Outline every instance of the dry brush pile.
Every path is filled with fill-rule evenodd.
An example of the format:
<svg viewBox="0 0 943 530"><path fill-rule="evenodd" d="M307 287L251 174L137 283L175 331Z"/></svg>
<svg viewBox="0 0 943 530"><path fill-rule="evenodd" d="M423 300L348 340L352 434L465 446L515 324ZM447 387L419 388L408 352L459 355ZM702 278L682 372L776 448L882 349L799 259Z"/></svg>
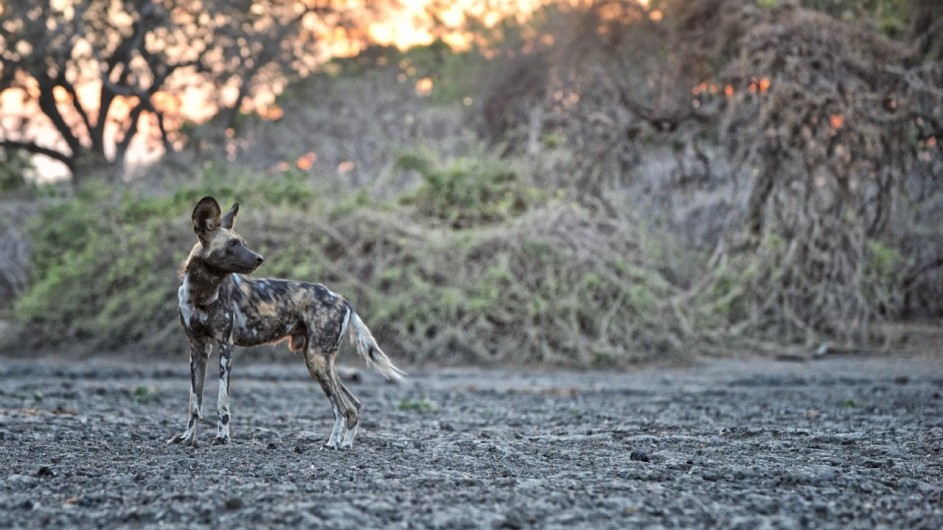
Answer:
<svg viewBox="0 0 943 530"><path fill-rule="evenodd" d="M697 328L705 343L791 343L810 346L829 339L851 346L873 345L883 339L876 322L910 316L939 317L941 288L940 189L943 61L932 50L939 23L893 40L870 24L837 19L790 1L749 4L725 0L665 3L656 21L634 2L591 2L588 7L546 17L546 27L556 38L535 40L531 63L547 63L544 90L528 87L529 101L505 100L500 92L490 93L491 106L506 104L505 116L525 113L541 119L521 122L516 136L507 134L490 112L482 121L486 134L511 141L523 153L536 126L546 140L538 157L553 164L560 186L605 217L619 219L643 211L652 228L685 240L689 250L676 255L694 274L668 274L683 292L684 310L711 313L713 327ZM527 61L517 56L504 62L502 74L511 80ZM709 248L707 257L689 252Z"/></svg>
<svg viewBox="0 0 943 530"><path fill-rule="evenodd" d="M674 304L679 290L658 273L660 246L650 243L632 222L600 218L584 207L523 185L512 175L490 173L474 166L464 178L480 180L481 200L458 201L453 195L430 192L428 183L396 202L356 198L338 203L309 196L302 202L262 190L265 184L249 176L240 184L198 186L161 198L89 189L62 205L47 209L30 225L30 233L40 241L33 260L39 268L29 290L17 300L12 311L23 326L4 349L23 354L37 346L131 351L156 357L185 355L186 347L176 318L176 271L193 241L186 213L201 193L214 193L223 201L239 200L243 206L237 228L267 259L258 274L322 282L350 299L390 354L411 363L538 363L563 366L610 366L688 351L694 338L690 323ZM519 198L505 201L493 195L496 180L513 180L502 188ZM451 210L433 203L442 200L451 201Z"/></svg>
<svg viewBox="0 0 943 530"><path fill-rule="evenodd" d="M872 324L904 314L905 278L912 270L916 257L894 239L894 232L915 232L925 229L914 219L927 204L911 203L905 186L927 177L914 170L921 148L920 115L930 109L920 107L918 87L908 78L915 51L904 43L890 40L867 26L852 24L787 4L784 8L758 13L743 25L737 54L716 79L733 90L719 106L720 140L737 167L747 193L744 208L736 214L738 230L721 240L716 258L740 265L744 272L733 323L753 332L761 330L787 342L809 343L823 336L858 346L883 339ZM938 150L926 154L939 160Z"/></svg>

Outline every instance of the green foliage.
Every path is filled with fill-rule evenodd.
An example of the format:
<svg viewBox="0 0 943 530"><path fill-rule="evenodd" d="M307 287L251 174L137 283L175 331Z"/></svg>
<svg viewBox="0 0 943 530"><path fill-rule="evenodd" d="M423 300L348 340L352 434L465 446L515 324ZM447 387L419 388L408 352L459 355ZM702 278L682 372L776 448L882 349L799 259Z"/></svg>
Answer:
<svg viewBox="0 0 943 530"><path fill-rule="evenodd" d="M432 412L438 410L438 406L427 398L424 397L419 399L405 399L401 400L397 407L401 411Z"/></svg>
<svg viewBox="0 0 943 530"><path fill-rule="evenodd" d="M876 241L869 241L867 246L870 256L867 265L867 270L878 278L885 281L896 274L899 274L904 260L899 252L895 249Z"/></svg>
<svg viewBox="0 0 943 530"><path fill-rule="evenodd" d="M550 203L494 228L486 225L460 229L441 227L413 231L404 237L390 237L391 218L371 219L359 213L357 239L350 241L350 252L362 262L376 263L371 276L360 276L346 293L355 293L358 309L394 356L439 362L539 362L562 365L607 366L656 355L679 352L685 338L668 302L675 289L659 274L641 265L625 230L602 238L586 224L586 211ZM344 258L337 266L349 269L353 264Z"/></svg>
<svg viewBox="0 0 943 530"><path fill-rule="evenodd" d="M176 327L176 272L195 241L188 219L193 206L203 195L214 195L221 201L242 201L256 208L279 207L298 209L314 200L314 193L299 175L291 171L267 177L263 181L217 166L210 166L201 181L166 196L150 195L127 188L116 190L99 181L92 181L78 189L73 197L53 201L33 218L27 228L33 247L29 288L14 302L12 313L14 318L27 325L29 334L46 345L77 339L87 340L92 346L113 349L150 341L157 345Z"/></svg>
<svg viewBox="0 0 943 530"><path fill-rule="evenodd" d="M142 385L138 385L129 391L132 401L137 404L146 404L155 401L158 397L159 393L156 387Z"/></svg>
<svg viewBox="0 0 943 530"><path fill-rule="evenodd" d="M465 99L476 94L481 73L488 61L480 54L469 52L455 52L440 39L426 45L415 46L403 52L392 46L373 45L354 57L333 59L322 69L328 76L346 78L375 78L379 72L393 71L400 82L414 86L417 81L427 78L433 82L428 97L430 102L441 105L464 103ZM295 92L300 85L291 86L279 97L280 101L296 97Z"/></svg>
<svg viewBox="0 0 943 530"><path fill-rule="evenodd" d="M28 322L51 342L73 338L101 340L101 345L115 346L140 340L148 332L156 315L173 316L162 306L175 288L174 263L185 250L178 248L176 256L168 250L168 244L181 239L173 233L179 227L170 222L170 212L176 204L173 199L141 199L128 192L117 193L100 184L88 184L73 197L42 210L27 228L34 243L31 287L14 303L13 314L17 319Z"/></svg>
<svg viewBox="0 0 943 530"><path fill-rule="evenodd" d="M36 341L51 347L68 341L99 349L129 349L150 355L178 354L186 349L177 316L177 269L195 242L188 218L194 203L205 194L215 195L223 204L238 200L242 205L237 230L267 258L258 275L322 282L351 301L390 355L406 362L545 362L562 365L603 366L679 351L685 339L667 301L675 289L657 272L643 265L628 226L601 235L594 229L588 211L547 200L519 183L515 174L496 161L464 159L444 167L423 156L402 156L400 164L425 176L422 185L403 202L379 204L364 193L354 193L330 205L317 203L304 179L293 173L253 177L223 166L209 166L200 180L169 195L157 196L127 188L117 191L102 184L87 184L72 197L53 201L28 224L34 247L31 282L27 291L14 303L12 314ZM130 398L141 403L152 398L146 389L133 390Z"/></svg>
<svg viewBox="0 0 943 530"><path fill-rule="evenodd" d="M396 168L418 172L423 180L422 185L412 194L404 198L403 202L414 205L419 213L430 218L442 221L455 228L463 228L475 225L505 220L518 216L532 206L541 202L544 196L539 190L523 185L514 171L509 168L506 161L471 157L461 158L447 165L441 165L432 160L430 156L422 153L407 153L400 156L396 164Z"/></svg>
<svg viewBox="0 0 943 530"><path fill-rule="evenodd" d="M890 36L895 36L905 32L910 21L910 11L915 3L910 0L802 0L801 5L804 7L824 12L836 18L852 21L857 21L863 18L869 18L875 22L882 32ZM773 0L761 0L761 5L770 4L774 6L780 2Z"/></svg>
<svg viewBox="0 0 943 530"><path fill-rule="evenodd" d="M463 102L465 98L473 96L477 92L479 76L488 62L480 54L467 52L453 52L440 39L428 45L415 47L405 52L400 64L404 66L413 79L429 78L433 83L430 97L435 104L451 104Z"/></svg>
<svg viewBox="0 0 943 530"><path fill-rule="evenodd" d="M846 399L840 403L841 408L850 409L858 409L863 408L866 406L860 402L853 399Z"/></svg>
<svg viewBox="0 0 943 530"><path fill-rule="evenodd" d="M25 186L26 182L24 175L28 170L32 169L32 164L29 158L16 151L0 149L0 192L8 192Z"/></svg>
<svg viewBox="0 0 943 530"><path fill-rule="evenodd" d="M883 311L896 305L901 294L898 286L902 285L905 272L910 264L898 250L878 241L871 240L867 242L867 255L862 276L863 291L865 295L873 305Z"/></svg>

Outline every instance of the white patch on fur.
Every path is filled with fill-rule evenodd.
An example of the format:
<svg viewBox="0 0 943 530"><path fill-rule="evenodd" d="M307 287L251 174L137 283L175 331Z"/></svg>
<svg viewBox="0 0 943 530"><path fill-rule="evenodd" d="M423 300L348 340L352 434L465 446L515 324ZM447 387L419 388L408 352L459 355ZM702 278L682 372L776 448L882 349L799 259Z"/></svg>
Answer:
<svg viewBox="0 0 943 530"><path fill-rule="evenodd" d="M335 423L330 436L327 446L334 449L337 449L341 440L342 433L344 430L344 421L343 416L339 408L336 404L332 404L332 408L335 420Z"/></svg>
<svg viewBox="0 0 943 530"><path fill-rule="evenodd" d="M191 323L194 318L205 324L207 314L197 305L197 301L192 298L189 282L189 275L185 274L178 291L178 307L186 327L191 327ZM219 290L217 290L212 297L202 303L203 307L211 304L217 300L219 295ZM223 337L214 337L222 341Z"/></svg>
<svg viewBox="0 0 943 530"><path fill-rule="evenodd" d="M348 430L344 434L343 440L340 447L343 448L348 448L352 447L354 439L356 435L359 424Z"/></svg>
<svg viewBox="0 0 943 530"><path fill-rule="evenodd" d="M338 348L346 333L350 322L351 310L350 306L347 305L342 323L341 329L334 347Z"/></svg>
<svg viewBox="0 0 943 530"><path fill-rule="evenodd" d="M189 409L191 416L195 416L199 420L203 419L202 410L201 396L197 395L191 388L189 405Z"/></svg>
<svg viewBox="0 0 943 530"><path fill-rule="evenodd" d="M370 331L354 311L350 316L351 325L350 330L350 338L358 351L367 364L390 380L401 382L405 381L405 372L394 366L390 360L382 351L377 344Z"/></svg>
<svg viewBox="0 0 943 530"><path fill-rule="evenodd" d="M218 424L217 425L217 438L222 439L227 439L230 437L229 430L229 423L223 424L222 417L225 416L230 417L229 394L229 373L231 369L230 362L226 357L220 356L219 362L220 370L219 386L218 390L217 407Z"/></svg>
<svg viewBox="0 0 943 530"><path fill-rule="evenodd" d="M189 328L194 306L193 302L190 298L189 279L189 274L185 275L181 284L178 290L178 305L180 313L186 326Z"/></svg>
<svg viewBox="0 0 943 530"><path fill-rule="evenodd" d="M237 304L233 304L232 325L231 333L228 342L233 343L235 337L246 337L247 328L246 330L247 323L247 319L245 315L241 310ZM254 329L253 331L253 336L256 334Z"/></svg>

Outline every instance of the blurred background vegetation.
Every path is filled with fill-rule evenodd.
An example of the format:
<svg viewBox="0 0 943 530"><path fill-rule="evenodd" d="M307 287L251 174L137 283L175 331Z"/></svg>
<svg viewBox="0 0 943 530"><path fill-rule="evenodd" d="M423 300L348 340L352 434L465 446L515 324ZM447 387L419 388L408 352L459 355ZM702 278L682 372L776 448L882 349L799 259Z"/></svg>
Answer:
<svg viewBox="0 0 943 530"><path fill-rule="evenodd" d="M620 366L639 361L749 352L894 350L919 347L921 332L933 335L943 321L943 5L935 0L581 0L550 2L378 2L356 8L346 2L32 0L0 7L0 343L7 354L121 352L135 357L174 358L187 355L176 309L177 270L195 240L188 216L203 194L242 204L238 230L268 260L258 274L321 281L351 300L389 354L408 363L532 363L586 367Z"/></svg>

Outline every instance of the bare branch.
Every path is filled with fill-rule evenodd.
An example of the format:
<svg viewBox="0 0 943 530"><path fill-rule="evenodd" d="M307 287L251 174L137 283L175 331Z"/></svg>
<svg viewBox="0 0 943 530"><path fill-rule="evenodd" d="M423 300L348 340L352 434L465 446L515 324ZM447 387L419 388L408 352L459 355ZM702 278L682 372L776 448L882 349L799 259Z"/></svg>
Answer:
<svg viewBox="0 0 943 530"><path fill-rule="evenodd" d="M61 162L72 168L73 161L71 156L54 149L38 145L34 142L27 141L5 140L0 140L0 147L12 150L21 150L36 154L43 155Z"/></svg>
<svg viewBox="0 0 943 530"><path fill-rule="evenodd" d="M73 108L80 117L87 131L92 131L92 124L90 118L81 104L76 90L72 83L71 83L66 80L64 75L61 75L57 80L58 85L64 88L70 95Z"/></svg>
<svg viewBox="0 0 943 530"><path fill-rule="evenodd" d="M41 110L51 120L53 125L66 142L72 152L72 156L78 156L83 150L80 140L75 135L61 114L56 103L53 92L54 88L59 85L54 81L44 76L38 76L37 79L39 86L40 93L38 102Z"/></svg>
<svg viewBox="0 0 943 530"><path fill-rule="evenodd" d="M139 119L142 113L146 108L153 109L148 99L140 99L138 104L132 110L129 116L130 122L128 128L125 132L124 137L116 144L116 160L124 160L129 146L134 137L137 132Z"/></svg>

